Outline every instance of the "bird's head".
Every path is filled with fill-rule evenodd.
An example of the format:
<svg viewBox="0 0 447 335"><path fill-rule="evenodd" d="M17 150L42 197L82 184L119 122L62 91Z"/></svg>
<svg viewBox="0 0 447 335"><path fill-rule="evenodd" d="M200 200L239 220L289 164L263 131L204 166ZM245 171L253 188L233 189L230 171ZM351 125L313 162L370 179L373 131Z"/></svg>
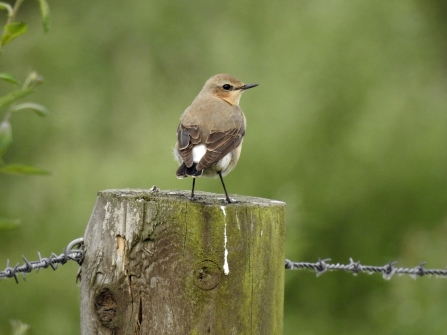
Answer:
<svg viewBox="0 0 447 335"><path fill-rule="evenodd" d="M242 93L246 90L258 86L258 84L245 84L240 81L234 77L230 75L226 74L218 74L208 79L201 91L207 94L211 94L216 97L225 101L231 105L238 106Z"/></svg>

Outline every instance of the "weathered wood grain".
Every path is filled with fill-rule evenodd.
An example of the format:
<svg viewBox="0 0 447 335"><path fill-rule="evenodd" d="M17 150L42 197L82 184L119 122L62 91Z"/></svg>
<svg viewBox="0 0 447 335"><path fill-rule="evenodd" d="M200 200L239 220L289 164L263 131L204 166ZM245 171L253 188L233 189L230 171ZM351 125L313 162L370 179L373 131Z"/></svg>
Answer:
<svg viewBox="0 0 447 335"><path fill-rule="evenodd" d="M82 267L81 292L81 334L170 334L207 334L225 335L229 334L268 335L282 334L284 282L285 203L258 198L235 196L239 203L226 205L218 195L201 192L197 192L198 200L192 201L188 198L189 192L136 190L125 189L100 191L84 237L86 252Z"/></svg>

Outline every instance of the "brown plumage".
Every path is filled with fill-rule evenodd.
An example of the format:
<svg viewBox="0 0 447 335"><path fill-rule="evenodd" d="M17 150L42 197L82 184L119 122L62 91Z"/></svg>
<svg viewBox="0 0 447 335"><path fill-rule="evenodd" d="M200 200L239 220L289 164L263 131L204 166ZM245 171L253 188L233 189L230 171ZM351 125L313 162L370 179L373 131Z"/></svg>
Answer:
<svg viewBox="0 0 447 335"><path fill-rule="evenodd" d="M257 84L244 84L237 79L227 74L220 74L212 77L207 81L199 94L181 116L179 125L177 129L177 142L174 149L174 155L180 166L176 174L178 178L193 177L192 198L194 197L195 178L202 176L212 177L219 176L224 189L227 201L232 202L226 190L222 177L229 173L235 166L239 158L246 126L246 119L239 105L240 98L244 90L257 86Z"/></svg>

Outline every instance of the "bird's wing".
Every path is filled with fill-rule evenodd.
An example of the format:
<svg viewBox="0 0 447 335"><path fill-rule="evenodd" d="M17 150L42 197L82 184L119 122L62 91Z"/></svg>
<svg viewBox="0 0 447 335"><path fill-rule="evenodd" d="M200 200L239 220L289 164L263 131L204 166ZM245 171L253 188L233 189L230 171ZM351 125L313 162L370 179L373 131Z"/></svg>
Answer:
<svg viewBox="0 0 447 335"><path fill-rule="evenodd" d="M207 150L205 154L202 158L197 165L197 170L205 169L211 166L216 163L226 155L240 145L245 134L245 130L242 128L234 128L226 131L222 131L212 130L208 136L205 143Z"/></svg>
<svg viewBox="0 0 447 335"><path fill-rule="evenodd" d="M195 125L184 126L181 122L178 127L177 131L178 151L186 167L190 168L193 164L193 157L192 150L193 146L200 143L200 137L199 126Z"/></svg>

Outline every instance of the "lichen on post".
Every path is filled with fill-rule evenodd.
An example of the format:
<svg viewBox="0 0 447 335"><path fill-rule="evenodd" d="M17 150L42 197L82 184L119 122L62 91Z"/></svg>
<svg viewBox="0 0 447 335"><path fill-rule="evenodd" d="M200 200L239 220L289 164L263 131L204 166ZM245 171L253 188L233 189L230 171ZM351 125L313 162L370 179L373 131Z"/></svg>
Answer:
<svg viewBox="0 0 447 335"><path fill-rule="evenodd" d="M225 204L220 195L198 192L193 202L186 191L134 190L126 189L100 191L84 237L85 257L81 270L81 334L230 334L282 334L284 282L285 203L258 198L238 196L236 204Z"/></svg>

